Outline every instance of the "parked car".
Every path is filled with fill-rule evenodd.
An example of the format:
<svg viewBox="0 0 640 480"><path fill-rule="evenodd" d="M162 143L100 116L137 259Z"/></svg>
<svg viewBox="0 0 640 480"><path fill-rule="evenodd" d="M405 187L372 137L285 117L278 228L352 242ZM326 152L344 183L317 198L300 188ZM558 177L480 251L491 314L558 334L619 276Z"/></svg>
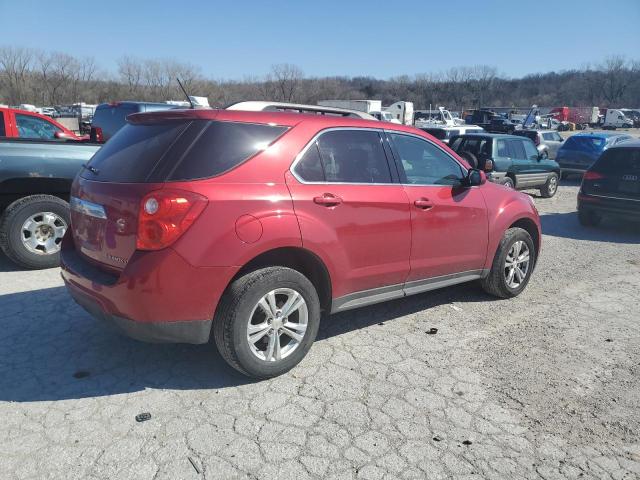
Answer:
<svg viewBox="0 0 640 480"><path fill-rule="evenodd" d="M62 276L72 297L91 314L110 323L131 337L147 341L205 343L212 334L225 361L244 374L260 378L276 376L295 366L309 350L318 330L321 312L337 312L476 279L488 292L499 297L514 297L526 287L540 251L539 216L529 196L486 182L484 173L470 168L457 155L420 130L406 126L347 117L224 110L187 110L138 114L96 154L74 181L71 203L72 220L62 245Z"/></svg>
<svg viewBox="0 0 640 480"><path fill-rule="evenodd" d="M450 138L459 135L467 133L482 133L485 131L480 127L472 125L461 125L454 127L443 126L435 127L417 127L432 136L440 140L444 143L448 143Z"/></svg>
<svg viewBox="0 0 640 480"><path fill-rule="evenodd" d="M14 138L0 138L0 247L10 260L21 266L34 269L55 267L59 264L59 251L62 238L70 221L68 200L72 182L77 173L101 146L82 142L68 142L49 140Z"/></svg>
<svg viewBox="0 0 640 480"><path fill-rule="evenodd" d="M568 138L559 149L557 153L556 160L560 166L563 177L572 173L583 173L591 167L591 166L604 151L612 146L633 138L633 137L627 134L619 134L602 132L589 132L576 134Z"/></svg>
<svg viewBox="0 0 640 480"><path fill-rule="evenodd" d="M0 108L0 137L4 137L28 139L65 140L81 140L82 138L76 135L70 130L65 127L48 116L37 113L24 110L9 108Z"/></svg>
<svg viewBox="0 0 640 480"><path fill-rule="evenodd" d="M501 184L510 188L521 189L539 188L542 196L548 198L554 196L557 190L560 168L555 161L548 158L544 151L539 151L531 139L521 136L498 134L469 134L450 138L449 146L472 165L487 172L487 177L493 182Z"/></svg>
<svg viewBox="0 0 640 480"><path fill-rule="evenodd" d="M125 125L127 116L134 113L138 113L183 108L179 106L165 103L139 102L129 101L102 103L96 107L91 121L90 134L90 140L93 142L103 143L110 139L117 131Z"/></svg>
<svg viewBox="0 0 640 480"><path fill-rule="evenodd" d="M606 150L590 168L584 174L581 187L578 196L578 217L581 224L586 226L597 225L604 216L614 216L631 220L640 221L640 140L633 140L618 144Z"/></svg>
<svg viewBox="0 0 640 480"><path fill-rule="evenodd" d="M490 124L485 128L488 132L495 133L503 133L512 134L516 131L522 129L522 125L509 119L505 118L495 118L490 121Z"/></svg>
<svg viewBox="0 0 640 480"><path fill-rule="evenodd" d="M555 159L560 145L564 142L564 138L556 131L552 130L533 130L527 129L527 130L514 131L514 135L524 136L531 139L537 147L542 145L545 149L549 158L551 159Z"/></svg>

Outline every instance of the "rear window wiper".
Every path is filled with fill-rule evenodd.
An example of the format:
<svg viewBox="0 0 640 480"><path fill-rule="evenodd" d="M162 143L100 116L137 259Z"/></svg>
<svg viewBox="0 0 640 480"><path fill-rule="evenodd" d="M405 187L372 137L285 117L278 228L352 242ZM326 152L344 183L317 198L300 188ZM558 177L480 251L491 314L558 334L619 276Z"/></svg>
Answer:
<svg viewBox="0 0 640 480"><path fill-rule="evenodd" d="M82 166L83 168L88 170L95 175L98 175L99 171L98 169L86 163L83 163Z"/></svg>

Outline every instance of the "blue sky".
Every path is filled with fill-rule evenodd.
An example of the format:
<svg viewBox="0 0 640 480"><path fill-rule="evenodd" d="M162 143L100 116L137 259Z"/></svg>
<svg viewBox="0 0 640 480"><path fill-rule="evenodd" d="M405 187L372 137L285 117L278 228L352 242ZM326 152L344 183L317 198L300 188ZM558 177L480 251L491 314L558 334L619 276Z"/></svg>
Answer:
<svg viewBox="0 0 640 480"><path fill-rule="evenodd" d="M117 59L124 55L148 58L173 58L198 65L205 76L220 79L237 79L264 75L274 63L294 63L308 76L341 75L367 75L383 78L404 74L438 72L453 66L483 64L495 65L505 75L515 77L530 73L566 69L601 60L607 55L620 54L640 60L640 0L485 1L481 0L393 1L224 1L160 0L152 1L134 0L70 1L0 0L1 45L17 45L61 51L80 56L94 56L100 67L115 72Z"/></svg>

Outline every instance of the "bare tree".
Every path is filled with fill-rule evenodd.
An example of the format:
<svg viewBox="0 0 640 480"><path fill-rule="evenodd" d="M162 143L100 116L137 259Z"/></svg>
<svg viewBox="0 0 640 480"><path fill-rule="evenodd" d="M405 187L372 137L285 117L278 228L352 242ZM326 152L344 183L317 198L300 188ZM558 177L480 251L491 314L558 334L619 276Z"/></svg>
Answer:
<svg viewBox="0 0 640 480"><path fill-rule="evenodd" d="M610 56L605 59L604 63L600 65L600 69L604 74L602 79L601 88L605 99L610 106L617 105L623 96L628 86L629 77L626 59L621 56Z"/></svg>
<svg viewBox="0 0 640 480"><path fill-rule="evenodd" d="M271 80L275 86L275 91L280 100L287 102L293 101L300 83L303 77L303 73L301 69L294 65L285 63L281 64L273 65L271 71L272 79L267 79L267 83Z"/></svg>
<svg viewBox="0 0 640 480"><path fill-rule="evenodd" d="M18 47L0 47L0 83L4 88L8 102L11 104L20 104L25 98L30 70L31 70L34 56L34 51L30 49Z"/></svg>
<svg viewBox="0 0 640 480"><path fill-rule="evenodd" d="M118 71L121 81L127 86L128 94L133 96L139 92L142 81L144 66L142 61L133 57L125 56L118 59Z"/></svg>

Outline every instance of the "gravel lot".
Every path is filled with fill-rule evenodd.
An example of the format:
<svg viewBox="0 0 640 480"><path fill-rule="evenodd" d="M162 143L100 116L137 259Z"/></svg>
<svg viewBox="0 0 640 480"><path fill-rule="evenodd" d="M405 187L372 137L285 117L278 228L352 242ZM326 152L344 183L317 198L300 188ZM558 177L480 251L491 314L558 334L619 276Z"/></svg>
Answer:
<svg viewBox="0 0 640 480"><path fill-rule="evenodd" d="M132 478L143 479L254 478L277 479L332 478L405 479L414 478L563 478L632 479L640 476L640 225L608 223L597 229L580 228L575 214L576 182L563 185L554 199L535 199L542 215L544 235L542 256L527 291L514 300L494 300L472 283L325 318L319 338L304 362L290 373L274 380L252 383L230 370L211 346L146 345L111 333L73 303L62 285L58 269L37 272L21 271L0 257L0 478ZM151 412L151 419L139 424L134 417L141 412ZM425 333L432 327L439 329L435 335Z"/></svg>

